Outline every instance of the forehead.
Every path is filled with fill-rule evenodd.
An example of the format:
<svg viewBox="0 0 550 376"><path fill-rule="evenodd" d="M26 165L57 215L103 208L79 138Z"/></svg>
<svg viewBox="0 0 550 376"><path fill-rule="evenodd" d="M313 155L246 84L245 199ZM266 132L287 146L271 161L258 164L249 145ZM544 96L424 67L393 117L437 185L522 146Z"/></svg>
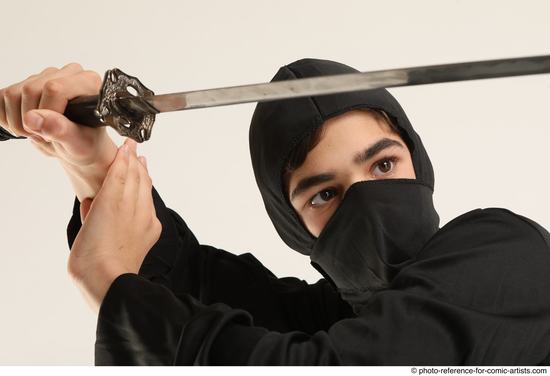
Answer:
<svg viewBox="0 0 550 376"><path fill-rule="evenodd" d="M385 136L394 133L391 127L386 121L382 119L381 115L376 115L368 111L358 110L353 110L327 120L323 125L323 130L319 145L335 144L338 141L349 143L354 140L359 140L363 143L366 141L374 141L381 136Z"/></svg>
<svg viewBox="0 0 550 376"><path fill-rule="evenodd" d="M291 181L320 170L336 169L343 163L349 163L351 156L384 137L401 141L401 139L386 122L365 111L356 110L348 112L328 120L324 123L319 143L308 153L304 162L299 168L295 170L291 176Z"/></svg>

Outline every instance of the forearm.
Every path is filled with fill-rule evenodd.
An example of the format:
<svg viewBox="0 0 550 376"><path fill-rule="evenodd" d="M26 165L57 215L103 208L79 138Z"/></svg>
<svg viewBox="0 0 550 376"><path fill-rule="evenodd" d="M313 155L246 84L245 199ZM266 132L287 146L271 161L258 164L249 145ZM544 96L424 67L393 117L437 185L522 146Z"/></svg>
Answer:
<svg viewBox="0 0 550 376"><path fill-rule="evenodd" d="M204 305L188 294L176 295L165 287L151 282L135 274L125 273L116 278L110 287L100 308L96 333L95 352L95 365L213 365L221 363L217 358L224 358L220 355L230 351L233 356L232 362L243 363L255 344L267 331L262 328L252 328L252 317L247 312L229 307L223 304ZM222 340L222 348L214 349L213 344L223 329L234 324L245 326L246 330L238 332L239 347L237 352L224 347L226 342Z"/></svg>

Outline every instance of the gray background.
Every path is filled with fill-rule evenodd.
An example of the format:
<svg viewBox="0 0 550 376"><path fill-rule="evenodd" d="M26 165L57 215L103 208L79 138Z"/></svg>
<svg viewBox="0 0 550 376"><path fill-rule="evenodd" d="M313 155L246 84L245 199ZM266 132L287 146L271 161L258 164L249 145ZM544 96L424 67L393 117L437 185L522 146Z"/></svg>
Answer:
<svg viewBox="0 0 550 376"><path fill-rule="evenodd" d="M534 55L550 54L550 3L543 1L271 1L97 1L81 2L69 1L12 1L2 4L0 63L0 88L20 80L49 66L62 66L74 60L101 73L115 66L137 77L158 93L269 81L280 66L303 57L335 59L365 71L410 66ZM410 117L431 156L436 173L435 202L443 224L462 213L478 207L506 207L550 228L549 193L550 75L543 75L418 87L391 89ZM92 364L96 319L65 271L69 251L64 233L73 202L72 190L57 161L43 157L28 141L13 141L0 144L0 239L0 364L58 364L81 365ZM254 104L233 106L159 115L151 141L139 148L149 158L149 168L155 184L167 204L183 216L200 241L236 253L250 251L278 276L294 275L314 283L319 277L306 258L289 249L278 237L267 216L254 181L248 151L248 127Z"/></svg>

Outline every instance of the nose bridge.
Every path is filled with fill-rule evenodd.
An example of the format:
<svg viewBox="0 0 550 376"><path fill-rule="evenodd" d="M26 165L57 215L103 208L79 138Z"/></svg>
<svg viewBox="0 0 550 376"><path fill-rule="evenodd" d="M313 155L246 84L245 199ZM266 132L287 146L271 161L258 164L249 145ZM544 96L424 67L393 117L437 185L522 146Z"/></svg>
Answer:
<svg viewBox="0 0 550 376"><path fill-rule="evenodd" d="M359 166L356 168L354 168L352 172L350 172L346 179L346 183L345 190L346 192L348 190L350 186L358 182L362 181L373 180L372 176L370 176L368 171L365 167Z"/></svg>

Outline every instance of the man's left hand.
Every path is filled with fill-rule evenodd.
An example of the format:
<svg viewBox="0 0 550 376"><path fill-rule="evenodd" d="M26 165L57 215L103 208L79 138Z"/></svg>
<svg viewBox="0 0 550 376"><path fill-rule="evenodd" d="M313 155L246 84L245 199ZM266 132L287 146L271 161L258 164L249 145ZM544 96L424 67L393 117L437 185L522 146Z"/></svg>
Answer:
<svg viewBox="0 0 550 376"><path fill-rule="evenodd" d="M147 171L145 159L136 155L136 143L129 139L119 149L116 157L99 192L94 200L86 199L81 204L81 216L83 224L72 246L67 268L70 275L81 290L93 310L97 313L110 286L117 277L125 273L137 273L147 253L160 237L162 226L156 215L152 197L152 183Z"/></svg>

